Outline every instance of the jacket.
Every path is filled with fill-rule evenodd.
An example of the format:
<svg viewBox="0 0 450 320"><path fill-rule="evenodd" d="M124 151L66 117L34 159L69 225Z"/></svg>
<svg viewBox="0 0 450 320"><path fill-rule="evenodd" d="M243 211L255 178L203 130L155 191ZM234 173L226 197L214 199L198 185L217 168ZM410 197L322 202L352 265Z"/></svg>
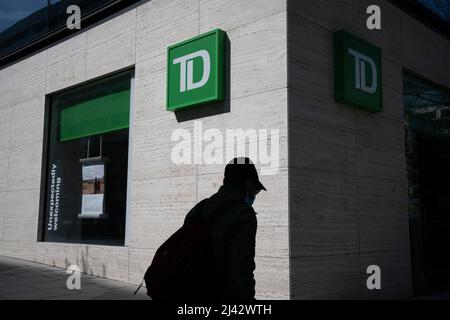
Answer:
<svg viewBox="0 0 450 320"><path fill-rule="evenodd" d="M223 185L216 194L196 205L187 215L184 222L186 224L202 221L211 221L209 228L212 248L215 260L218 279L218 283L216 295L220 301L243 301L254 300L255 288L254 272L255 268L255 248L257 225L256 213L251 205L245 202L245 191L232 186Z"/></svg>

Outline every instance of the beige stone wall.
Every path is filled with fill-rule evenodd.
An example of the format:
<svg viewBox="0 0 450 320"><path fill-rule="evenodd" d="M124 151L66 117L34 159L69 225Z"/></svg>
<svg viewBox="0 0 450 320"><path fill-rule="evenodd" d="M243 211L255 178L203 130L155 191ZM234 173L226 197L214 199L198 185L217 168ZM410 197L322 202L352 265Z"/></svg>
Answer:
<svg viewBox="0 0 450 320"><path fill-rule="evenodd" d="M185 214L198 201L216 191L221 184L223 166L189 165L178 166L171 163L170 154L172 146L170 135L175 128L186 128L192 132L195 119L202 120L204 129L213 128L276 128L280 129L280 162L278 175L262 176L263 183L268 186L269 192L259 196L255 207L258 212L258 225L256 269L257 298L289 298L288 182L287 159L287 85L286 0L227 1L219 0L151 0L125 11L0 71L0 213L0 254L63 267L73 263L80 265L84 271L97 275L134 283L139 283L158 246L181 225ZM49 94L128 67L135 67L135 103L132 111L131 144L131 201L128 224L128 246L117 247L37 242L45 98ZM228 92L224 103L184 113L180 119L173 113L165 111L166 47L215 28L226 30L229 39L228 60L230 70L227 74ZM230 112L215 114L218 109Z"/></svg>
<svg viewBox="0 0 450 320"><path fill-rule="evenodd" d="M409 70L450 88L450 75L443 66L450 53L450 42L386 1L377 1L382 11L382 31L371 31L366 28L366 9L372 2L364 0L345 0L339 1L311 0L297 1L288 1L289 119L289 154L291 277L292 298L384 298L407 297L412 295L412 281L410 259L407 198L407 184L404 142L402 87L402 69ZM334 97L333 32L344 29L382 48L382 76L384 109L382 113L373 114L336 103ZM366 266L378 264L382 270L382 291L369 291L366 287Z"/></svg>

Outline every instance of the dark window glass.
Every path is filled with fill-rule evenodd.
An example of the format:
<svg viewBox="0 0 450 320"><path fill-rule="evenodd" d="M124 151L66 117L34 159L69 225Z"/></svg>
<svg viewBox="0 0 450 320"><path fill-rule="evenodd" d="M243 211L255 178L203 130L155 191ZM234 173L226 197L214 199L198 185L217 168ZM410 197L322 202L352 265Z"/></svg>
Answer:
<svg viewBox="0 0 450 320"><path fill-rule="evenodd" d="M438 17L443 20L450 24L450 1L448 0L416 0L416 2L417 2Z"/></svg>
<svg viewBox="0 0 450 320"><path fill-rule="evenodd" d="M431 136L450 140L450 93L428 82L408 74L405 74L403 79L405 112L406 120L411 129Z"/></svg>
<svg viewBox="0 0 450 320"><path fill-rule="evenodd" d="M69 16L66 12L69 5L77 5L80 9L82 19L91 14L100 10L115 1L113 0L56 0L26 0L12 1L0 0L0 57L5 56L9 53L22 47L40 40L53 33L66 28L66 23Z"/></svg>
<svg viewBox="0 0 450 320"><path fill-rule="evenodd" d="M450 279L446 276L450 266L450 256L442 253L450 251L450 173L448 169L450 161L450 91L432 83L405 73L403 81L405 112L405 143L408 184L408 206L409 216L413 281L415 293L419 294L448 291L450 287Z"/></svg>
<svg viewBox="0 0 450 320"><path fill-rule="evenodd" d="M111 245L123 245L125 236L128 155L130 92L131 74L127 72L58 94L50 97L48 154L47 159L45 201L43 236L44 241L98 244ZM65 118L64 113L71 116Z"/></svg>
<svg viewBox="0 0 450 320"><path fill-rule="evenodd" d="M46 34L48 29L47 18L47 0L22 0L20 1L1 1L0 8L0 56L6 49L11 50L17 48Z"/></svg>
<svg viewBox="0 0 450 320"><path fill-rule="evenodd" d="M2 0L0 3L0 32L2 32L10 27L19 21L24 19L30 16L41 9L46 8L47 4L47 0L28 0L12 1L8 1Z"/></svg>

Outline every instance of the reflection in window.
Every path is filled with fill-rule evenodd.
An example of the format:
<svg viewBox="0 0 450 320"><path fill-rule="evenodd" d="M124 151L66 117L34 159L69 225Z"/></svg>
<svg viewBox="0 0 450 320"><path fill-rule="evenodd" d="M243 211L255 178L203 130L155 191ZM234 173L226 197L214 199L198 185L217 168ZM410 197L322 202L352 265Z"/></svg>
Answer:
<svg viewBox="0 0 450 320"><path fill-rule="evenodd" d="M7 50L11 50L20 47L33 40L43 36L47 33L47 19L48 15L47 10L47 0L27 0L25 1L2 1L2 7L0 10L1 19L0 26L0 55Z"/></svg>
<svg viewBox="0 0 450 320"><path fill-rule="evenodd" d="M439 88L425 81L405 73L403 80L404 92L404 98L406 121L412 129L422 133L441 138L450 139L450 93Z"/></svg>
<svg viewBox="0 0 450 320"><path fill-rule="evenodd" d="M47 6L47 0L21 0L19 1L0 1L0 32L2 32L13 25L19 21L44 8Z"/></svg>
<svg viewBox="0 0 450 320"><path fill-rule="evenodd" d="M66 23L68 16L66 11L68 6L72 5L76 5L80 7L82 18L95 12L115 1L113 0L49 0L24 0L14 1L0 0L0 57L31 43L38 41L50 34L65 29Z"/></svg>

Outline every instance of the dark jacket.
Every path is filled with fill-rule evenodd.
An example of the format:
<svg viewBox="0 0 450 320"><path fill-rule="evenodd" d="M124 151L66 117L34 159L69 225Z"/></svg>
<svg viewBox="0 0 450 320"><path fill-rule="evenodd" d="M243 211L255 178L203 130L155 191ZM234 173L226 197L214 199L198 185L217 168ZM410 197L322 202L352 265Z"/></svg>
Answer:
<svg viewBox="0 0 450 320"><path fill-rule="evenodd" d="M245 191L228 185L223 185L216 194L196 205L187 215L184 222L185 224L194 223L200 221L208 221L212 218L210 227L212 246L217 266L218 276L218 296L221 301L253 300L255 295L255 283L253 271L255 270L255 247L257 224L256 213L251 206L244 201L245 197Z"/></svg>

